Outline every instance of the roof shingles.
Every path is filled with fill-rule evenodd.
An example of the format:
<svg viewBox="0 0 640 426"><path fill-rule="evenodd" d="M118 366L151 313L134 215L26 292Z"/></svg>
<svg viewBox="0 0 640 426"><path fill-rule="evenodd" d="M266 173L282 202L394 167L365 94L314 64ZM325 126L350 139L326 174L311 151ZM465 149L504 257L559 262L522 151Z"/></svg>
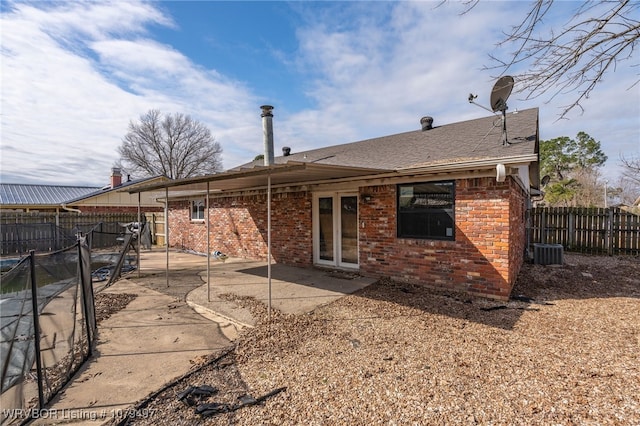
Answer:
<svg viewBox="0 0 640 426"><path fill-rule="evenodd" d="M533 155L537 153L538 109L534 108L507 114L507 132L509 144L503 146L501 116L492 116L439 126L426 131L418 130L339 145L335 145L274 158L278 164L294 161L353 167L366 167L390 170L397 170L433 164L454 163L471 159L489 159L515 157L523 155ZM262 159L244 165L239 168L261 165Z"/></svg>

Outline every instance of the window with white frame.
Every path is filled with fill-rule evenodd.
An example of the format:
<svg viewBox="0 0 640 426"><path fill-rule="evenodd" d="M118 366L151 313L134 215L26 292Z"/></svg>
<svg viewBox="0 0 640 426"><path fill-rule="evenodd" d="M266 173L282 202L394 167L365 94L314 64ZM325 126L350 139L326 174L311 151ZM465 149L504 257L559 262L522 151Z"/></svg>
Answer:
<svg viewBox="0 0 640 426"><path fill-rule="evenodd" d="M197 200L192 200L191 203L191 220L204 220L205 218L205 203L204 199L201 199Z"/></svg>
<svg viewBox="0 0 640 426"><path fill-rule="evenodd" d="M398 185L397 215L397 235L401 238L433 239L454 240L454 234L455 222L454 218L455 196L455 181L439 181L437 182L428 182L404 184Z"/></svg>

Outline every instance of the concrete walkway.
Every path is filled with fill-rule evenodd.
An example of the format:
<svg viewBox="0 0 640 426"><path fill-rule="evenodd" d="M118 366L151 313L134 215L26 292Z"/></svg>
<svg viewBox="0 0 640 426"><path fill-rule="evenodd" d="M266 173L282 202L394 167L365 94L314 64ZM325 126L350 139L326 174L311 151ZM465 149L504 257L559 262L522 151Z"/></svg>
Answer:
<svg viewBox="0 0 640 426"><path fill-rule="evenodd" d="M92 358L85 364L72 380L47 407L48 418L33 423L45 425L70 423L92 425L101 424L125 413L128 407L169 381L189 371L196 357L207 355L228 346L230 342L221 333L218 325L196 313L184 303L177 303L176 299L134 283L127 279L121 279L105 291L109 292L138 294L136 298L125 308L99 324L97 346Z"/></svg>
<svg viewBox="0 0 640 426"><path fill-rule="evenodd" d="M228 346L241 328L255 325L255 320L248 310L219 297L224 294L252 297L264 303L269 304L269 286L266 263L232 258L224 262L211 260L210 280L207 284L207 260L205 256L171 251L169 255L169 271L200 270L201 286L193 282L194 289L185 296L186 304L171 296L136 283L137 272L133 272L104 291L137 294L137 298L123 309L101 323L99 327L97 350L91 359L48 407L53 418L40 420L34 424L59 424L66 423L94 425L109 421L119 414L126 413L127 408L171 380L184 374L191 368L194 358L214 352ZM283 312L297 314L304 313L372 284L376 279L362 277L356 274L325 270L298 268L272 264L271 307ZM166 255L164 251L142 252L140 276L150 276L158 283L165 279ZM162 282L157 288L166 287Z"/></svg>

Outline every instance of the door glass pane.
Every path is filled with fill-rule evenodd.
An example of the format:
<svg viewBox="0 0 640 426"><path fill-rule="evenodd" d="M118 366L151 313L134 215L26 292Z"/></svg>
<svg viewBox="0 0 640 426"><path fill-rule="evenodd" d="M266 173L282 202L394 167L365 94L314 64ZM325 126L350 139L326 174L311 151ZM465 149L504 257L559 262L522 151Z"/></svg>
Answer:
<svg viewBox="0 0 640 426"><path fill-rule="evenodd" d="M357 236L358 232L357 215L357 196L343 196L341 200L341 262L357 264L358 262L358 245Z"/></svg>
<svg viewBox="0 0 640 426"><path fill-rule="evenodd" d="M325 197L323 198L319 198L319 237L320 241L319 256L320 260L327 260L331 261L334 260L333 228L333 197Z"/></svg>

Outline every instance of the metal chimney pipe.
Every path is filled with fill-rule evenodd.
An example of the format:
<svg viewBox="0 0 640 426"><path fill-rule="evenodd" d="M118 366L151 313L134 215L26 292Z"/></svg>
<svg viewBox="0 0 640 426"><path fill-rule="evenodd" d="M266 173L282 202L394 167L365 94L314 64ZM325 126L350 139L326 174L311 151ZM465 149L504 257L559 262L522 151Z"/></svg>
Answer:
<svg viewBox="0 0 640 426"><path fill-rule="evenodd" d="M262 110L262 114L261 114L263 126L264 150L264 166L270 166L274 161L274 152L273 131L273 127L272 120L273 116L272 111L274 107L269 105L264 105L260 107Z"/></svg>

